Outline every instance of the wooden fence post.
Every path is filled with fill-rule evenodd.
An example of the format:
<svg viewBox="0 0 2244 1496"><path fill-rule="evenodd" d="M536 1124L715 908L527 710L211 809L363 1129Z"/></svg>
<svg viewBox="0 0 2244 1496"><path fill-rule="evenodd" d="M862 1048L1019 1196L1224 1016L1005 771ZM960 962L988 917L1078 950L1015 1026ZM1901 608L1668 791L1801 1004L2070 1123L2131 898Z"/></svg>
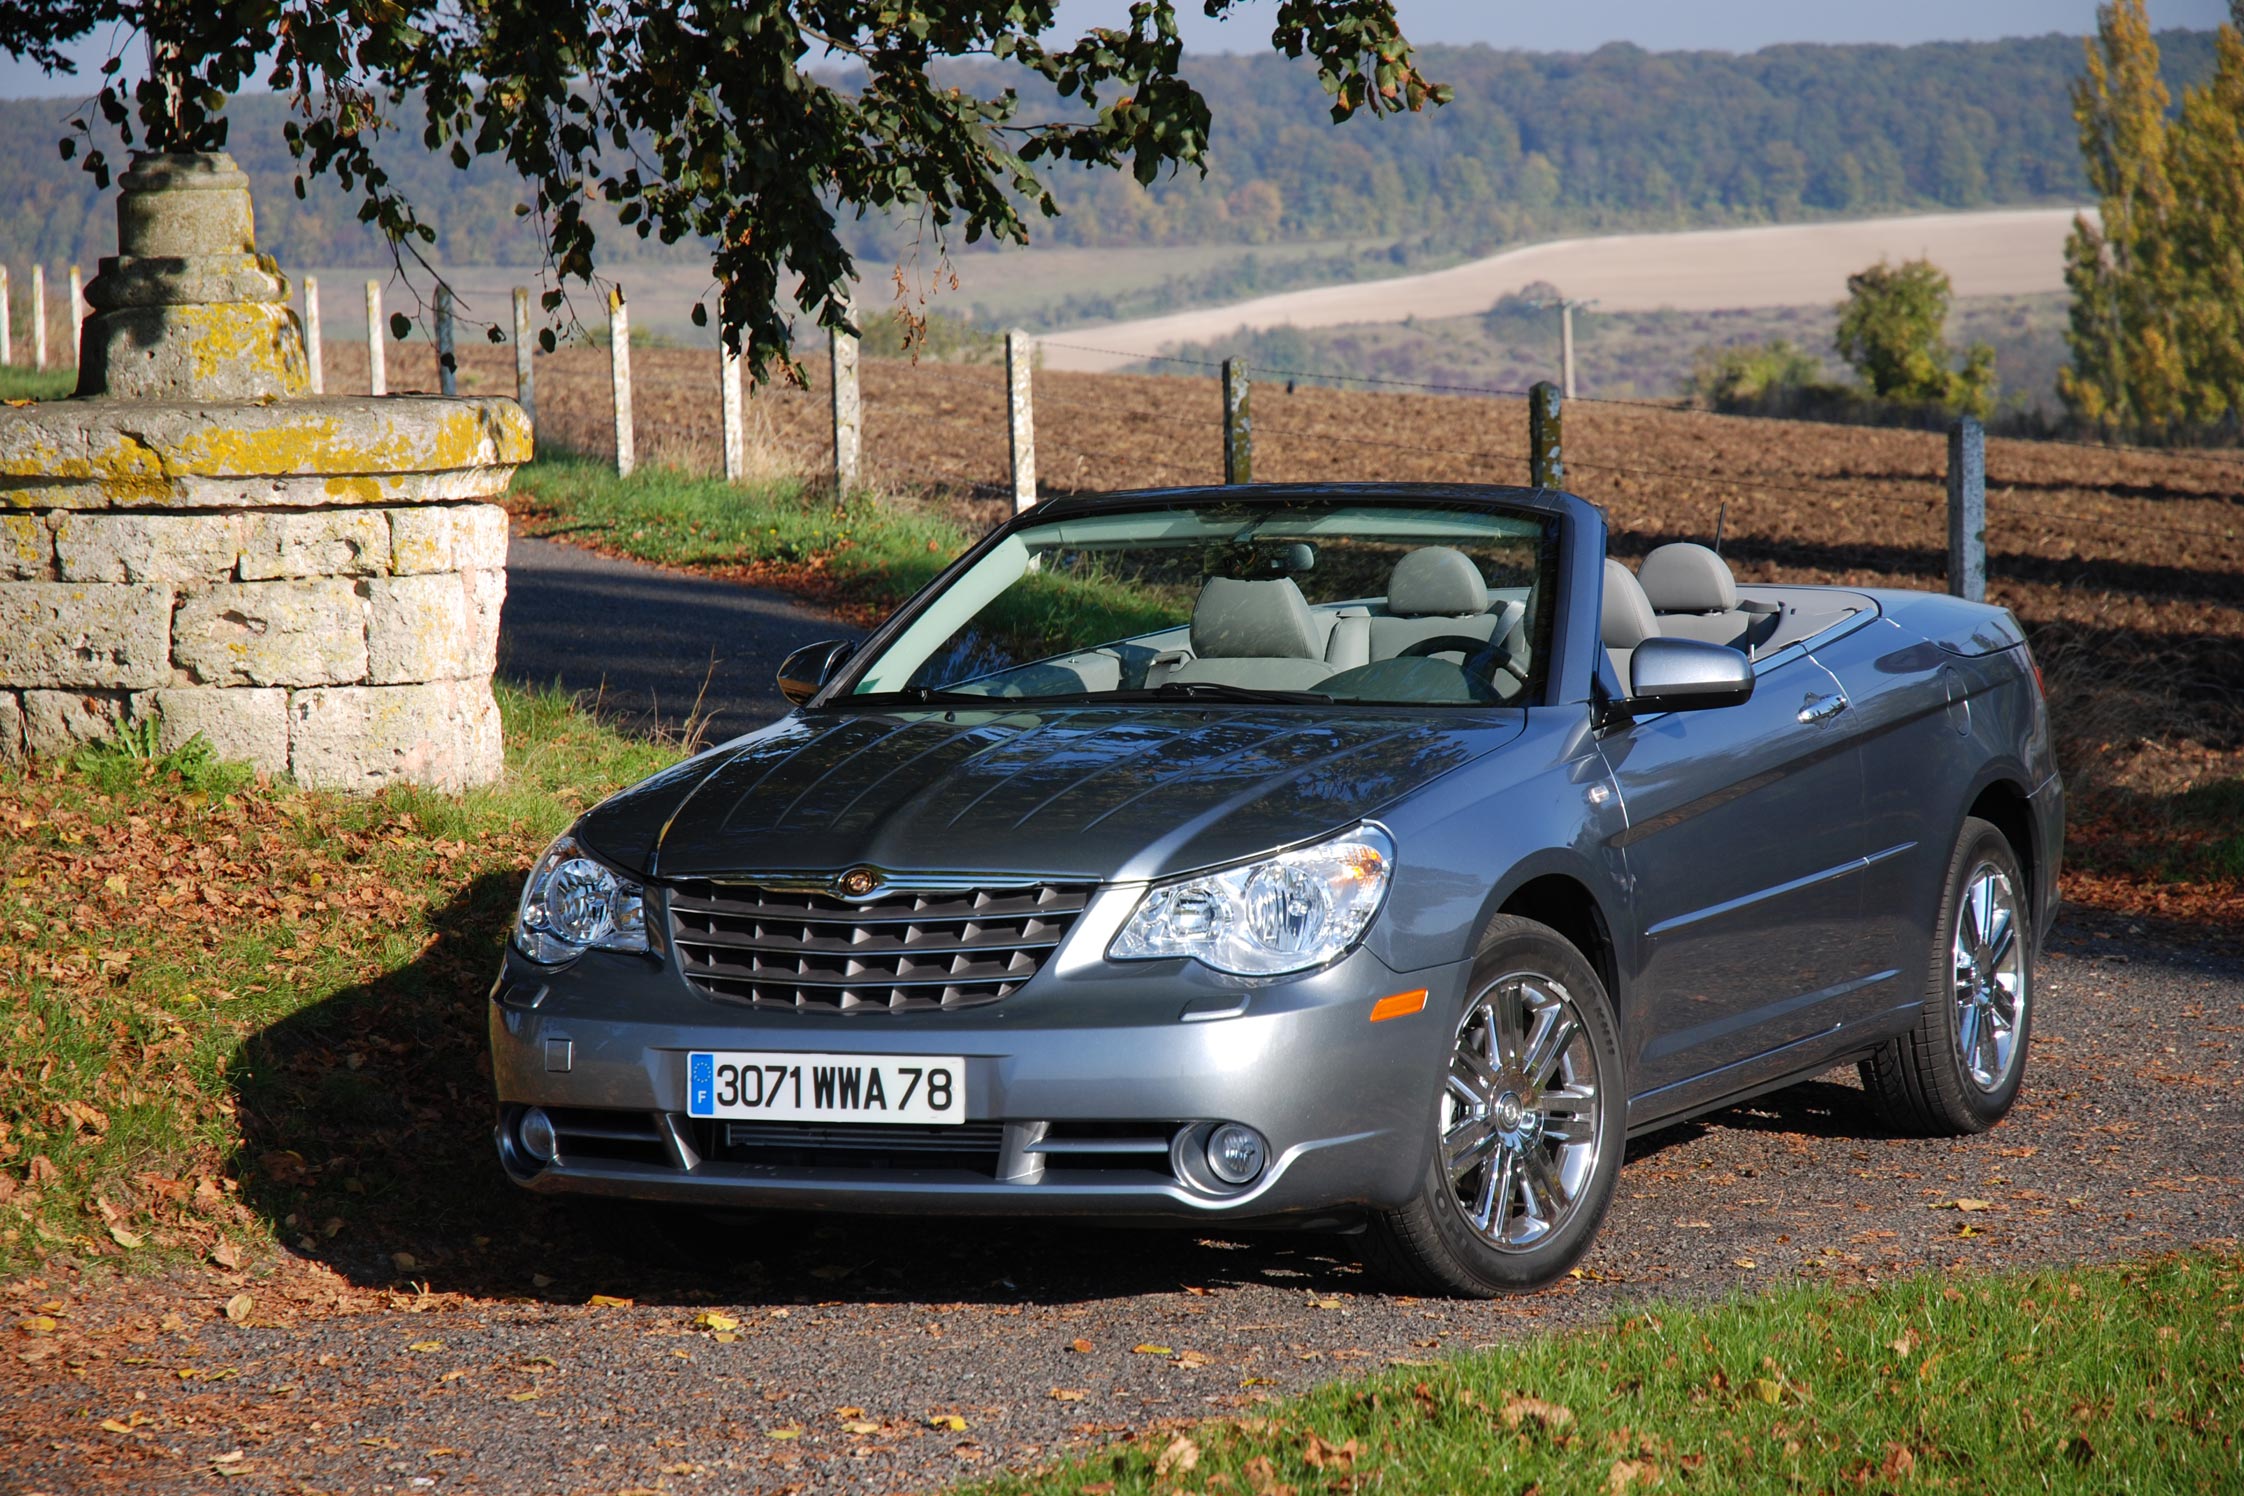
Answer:
<svg viewBox="0 0 2244 1496"><path fill-rule="evenodd" d="M44 266L36 263L32 270L31 304L33 344L33 367L43 371L47 366L47 323Z"/></svg>
<svg viewBox="0 0 2244 1496"><path fill-rule="evenodd" d="M304 317L303 330L311 393L324 394L324 364L322 331L317 278L306 276L303 289Z"/></svg>
<svg viewBox="0 0 2244 1496"><path fill-rule="evenodd" d="M532 356L531 325L528 288L514 287L512 295L515 353L516 397L531 425L534 451L536 443L536 412Z"/></svg>
<svg viewBox="0 0 2244 1496"><path fill-rule="evenodd" d="M386 396L386 346L384 342L382 291L379 281L369 279L365 284L366 322L369 371L369 395Z"/></svg>
<svg viewBox="0 0 2244 1496"><path fill-rule="evenodd" d="M609 325L614 412L614 450L616 470L619 476L629 476L635 468L634 430L630 368L629 321L623 293L619 283L609 293Z"/></svg>
<svg viewBox="0 0 2244 1496"><path fill-rule="evenodd" d="M1539 381L1531 387L1529 394L1530 484L1539 489L1563 488L1564 476L1562 452L1562 396L1558 387L1548 381Z"/></svg>
<svg viewBox="0 0 2244 1496"><path fill-rule="evenodd" d="M741 357L726 341L720 328L719 354L720 360L720 388L723 425L724 475L728 482L739 483L745 480L747 462Z"/></svg>
<svg viewBox="0 0 2244 1496"><path fill-rule="evenodd" d="M80 267L74 264L69 267L68 277L69 291L71 366L74 370L80 365L82 354L82 329L88 311L84 296L84 282Z"/></svg>
<svg viewBox="0 0 2244 1496"><path fill-rule="evenodd" d="M12 337L12 314L9 271L5 265L0 265L0 366L13 364Z"/></svg>
<svg viewBox="0 0 2244 1496"><path fill-rule="evenodd" d="M448 283L440 281L436 287L435 327L440 393L452 398L458 394L454 323L454 302L452 290Z"/></svg>
<svg viewBox="0 0 2244 1496"><path fill-rule="evenodd" d="M1007 333L1008 409L1014 512L1021 513L1037 502L1037 488L1033 393L1034 339L1023 330L1015 329Z"/></svg>
<svg viewBox="0 0 2244 1496"><path fill-rule="evenodd" d="M857 486L861 438L861 409L859 383L859 339L838 326L830 331L835 496L838 502Z"/></svg>
<svg viewBox="0 0 2244 1496"><path fill-rule="evenodd" d="M1948 593L1975 603L1985 601L1987 576L1986 526L1986 464L1984 427L1978 419L1965 415L1951 427L1948 439Z"/></svg>
<svg viewBox="0 0 2244 1496"><path fill-rule="evenodd" d="M1251 484L1253 447L1248 366L1243 358L1227 358L1222 365L1224 428L1224 483L1229 484Z"/></svg>

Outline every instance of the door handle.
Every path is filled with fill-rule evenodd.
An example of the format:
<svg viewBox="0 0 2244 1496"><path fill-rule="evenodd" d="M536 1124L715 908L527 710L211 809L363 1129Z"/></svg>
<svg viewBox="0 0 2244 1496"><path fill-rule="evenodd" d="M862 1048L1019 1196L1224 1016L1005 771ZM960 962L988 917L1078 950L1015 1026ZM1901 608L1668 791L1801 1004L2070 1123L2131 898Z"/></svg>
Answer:
<svg viewBox="0 0 2244 1496"><path fill-rule="evenodd" d="M1803 724L1813 725L1830 721L1846 709L1848 702L1842 693L1820 696L1811 696L1806 699L1798 713L1798 720Z"/></svg>

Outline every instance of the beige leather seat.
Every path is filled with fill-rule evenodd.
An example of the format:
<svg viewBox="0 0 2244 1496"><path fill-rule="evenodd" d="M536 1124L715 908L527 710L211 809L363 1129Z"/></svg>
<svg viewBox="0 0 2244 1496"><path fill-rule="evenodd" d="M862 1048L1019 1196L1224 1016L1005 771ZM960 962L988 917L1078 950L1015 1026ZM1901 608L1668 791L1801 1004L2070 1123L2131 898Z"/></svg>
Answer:
<svg viewBox="0 0 2244 1496"><path fill-rule="evenodd" d="M1414 645L1445 637L1464 637L1484 642L1506 635L1519 624L1525 608L1506 602L1491 612L1488 590L1478 567L1467 555L1453 548L1434 546L1411 551L1397 562L1390 575L1384 612L1369 619L1370 658L1380 660L1393 658ZM1461 664L1467 652L1461 649L1441 652L1434 657Z"/></svg>
<svg viewBox="0 0 2244 1496"><path fill-rule="evenodd" d="M1171 669L1162 679L1179 682L1206 682L1262 689L1289 690L1312 689L1336 670L1324 657L1332 624L1315 616L1292 579L1252 580L1211 577L1202 586L1189 627L1193 658Z"/></svg>
<svg viewBox="0 0 2244 1496"><path fill-rule="evenodd" d="M1635 648L1645 640L1663 636L1662 621L1656 617L1637 576L1616 559L1608 558L1605 564L1601 625L1602 639L1624 693L1630 686L1629 662Z"/></svg>
<svg viewBox="0 0 2244 1496"><path fill-rule="evenodd" d="M1660 546L1648 554L1638 569L1637 580L1665 636L1686 638L1749 650L1761 616L1742 608L1732 573L1717 553L1702 545L1680 542Z"/></svg>

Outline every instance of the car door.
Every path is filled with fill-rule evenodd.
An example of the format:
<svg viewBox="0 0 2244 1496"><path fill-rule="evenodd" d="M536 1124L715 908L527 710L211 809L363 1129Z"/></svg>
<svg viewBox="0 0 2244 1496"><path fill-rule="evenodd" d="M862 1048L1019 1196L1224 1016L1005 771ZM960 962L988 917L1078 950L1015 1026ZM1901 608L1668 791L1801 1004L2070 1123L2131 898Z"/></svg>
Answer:
<svg viewBox="0 0 2244 1496"><path fill-rule="evenodd" d="M1638 942L1632 976L1652 1021L1636 1036L1632 1083L1638 1110L1660 1111L1658 1092L1694 1090L1691 1083L1831 1029L1829 1006L1864 976L1860 941L1863 783L1859 756L1836 724L1847 704L1837 679L1797 647L1773 656L1757 673L1754 696L1742 705L1652 716L1607 732L1601 744L1628 821L1620 839Z"/></svg>

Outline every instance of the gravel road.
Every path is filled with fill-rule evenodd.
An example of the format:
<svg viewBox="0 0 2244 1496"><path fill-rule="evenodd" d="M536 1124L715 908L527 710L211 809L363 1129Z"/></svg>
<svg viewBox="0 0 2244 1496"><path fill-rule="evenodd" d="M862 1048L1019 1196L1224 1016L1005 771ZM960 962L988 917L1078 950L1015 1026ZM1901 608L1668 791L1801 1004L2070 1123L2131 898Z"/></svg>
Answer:
<svg viewBox="0 0 2244 1496"><path fill-rule="evenodd" d="M562 1492L922 1489L1041 1459L1163 1419L1216 1417L1322 1380L1598 1318L1652 1295L1697 1297L1806 1278L1860 1283L1916 1269L1970 1270L2161 1251L2244 1235L2244 968L2071 919L2043 965L2042 1010L2026 1090L2012 1118L1985 1138L1929 1141L1882 1137L1842 1072L1634 1144L1616 1203L1581 1279L1535 1297L1475 1305L1381 1295L1332 1239L1111 1232L1094 1226L770 1219L714 1243L707 1274L630 1267L558 1237L543 1285L526 1270L513 1291L417 1292L409 1270L378 1291L357 1288L324 1265L290 1260L263 1279L199 1268L134 1283L65 1274L13 1287L3 1313L11 1326L45 1313L60 1327L46 1336L8 1332L0 1489L25 1492L228 1490ZM259 1306L238 1326L221 1307L245 1288ZM501 1189L495 1174L461 1189Z"/></svg>

